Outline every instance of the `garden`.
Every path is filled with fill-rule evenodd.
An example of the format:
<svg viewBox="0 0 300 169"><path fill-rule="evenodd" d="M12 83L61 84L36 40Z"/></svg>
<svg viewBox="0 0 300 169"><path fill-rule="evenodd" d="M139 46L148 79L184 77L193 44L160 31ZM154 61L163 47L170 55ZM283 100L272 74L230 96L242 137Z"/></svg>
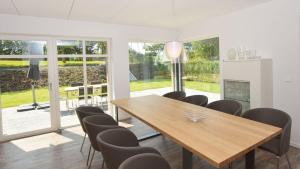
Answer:
<svg viewBox="0 0 300 169"><path fill-rule="evenodd" d="M0 68L1 106L3 108L19 106L24 104L28 104L32 103L32 92L31 83L34 81L27 76L29 71L30 59L0 59ZM81 58L75 59L64 59L59 59L58 63L59 83L59 94L61 98L65 97L64 88L69 86L74 83L83 82L83 63ZM40 76L38 80L34 80L35 88L36 98L38 102L45 102L49 101L48 80L48 62L44 59L40 59L39 64L39 74ZM106 59L102 59L87 61L87 78L89 83L96 81L100 83L106 83Z"/></svg>
<svg viewBox="0 0 300 169"><path fill-rule="evenodd" d="M188 60L183 63L183 72L184 88L215 93L220 93L219 56L219 46L218 38L208 39L209 40L195 41L184 44L185 50L188 56ZM163 53L164 44L158 43L148 43L143 46L144 53L133 48L129 48L129 66L132 76L130 79L130 91L133 92L146 90L163 88L172 86L171 73L171 64L169 60L165 58ZM32 103L32 92L31 85L32 81L27 75L30 63L29 59L0 59L0 88L1 108L14 107L21 105ZM81 57L76 58L58 58L59 76L59 92L61 97L64 97L64 88L74 83L83 82L83 62ZM48 81L48 63L46 59L39 59L39 66L40 78L35 81L35 91L38 102L45 102L49 101ZM106 71L106 58L100 58L96 59L92 58L87 58L87 78L89 83L96 81L103 83L107 82Z"/></svg>
<svg viewBox="0 0 300 169"><path fill-rule="evenodd" d="M131 78L130 87L131 92L169 87L172 87L171 64L164 54L164 44L160 43L140 43L138 42L129 44L129 53L130 71L134 78ZM211 39L184 43L185 52L188 57L188 60L183 62L182 66L183 68L183 76L184 88L213 93L220 93L219 47L219 38L213 38ZM140 48L135 47L140 45Z"/></svg>

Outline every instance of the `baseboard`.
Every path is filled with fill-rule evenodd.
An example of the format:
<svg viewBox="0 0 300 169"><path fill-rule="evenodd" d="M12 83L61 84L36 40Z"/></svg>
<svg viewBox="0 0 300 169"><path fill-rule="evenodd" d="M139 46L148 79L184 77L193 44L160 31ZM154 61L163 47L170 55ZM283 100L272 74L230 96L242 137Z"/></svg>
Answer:
<svg viewBox="0 0 300 169"><path fill-rule="evenodd" d="M291 142L290 145L292 146L300 149L300 144L299 143Z"/></svg>

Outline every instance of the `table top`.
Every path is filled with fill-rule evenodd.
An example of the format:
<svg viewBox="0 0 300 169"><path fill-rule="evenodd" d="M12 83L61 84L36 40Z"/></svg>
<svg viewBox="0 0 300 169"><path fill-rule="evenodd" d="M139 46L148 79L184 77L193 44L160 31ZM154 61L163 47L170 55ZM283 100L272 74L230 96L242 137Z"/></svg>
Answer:
<svg viewBox="0 0 300 169"><path fill-rule="evenodd" d="M73 87L68 87L64 88L64 91L67 92L77 90L81 87L85 87L83 86L75 86ZM87 85L87 87L100 88L103 86L107 85L107 83L103 83L103 84Z"/></svg>
<svg viewBox="0 0 300 169"><path fill-rule="evenodd" d="M202 107L156 95L152 95L146 96L132 98L120 99L111 101L114 105L127 112L155 129L165 135L169 137L174 141L195 154L206 160L215 167L219 168L223 167L232 161L238 158L281 133L281 128L276 127L235 116ZM192 122L185 117L186 112L200 113L207 118L196 123Z"/></svg>

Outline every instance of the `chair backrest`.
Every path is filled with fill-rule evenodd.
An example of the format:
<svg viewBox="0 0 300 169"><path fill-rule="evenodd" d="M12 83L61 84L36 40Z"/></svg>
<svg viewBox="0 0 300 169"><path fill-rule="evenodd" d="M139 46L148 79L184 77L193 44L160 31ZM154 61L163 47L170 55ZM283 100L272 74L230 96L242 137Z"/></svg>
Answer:
<svg viewBox="0 0 300 169"><path fill-rule="evenodd" d="M74 82L76 83L71 83L71 87L83 86L83 83L79 82Z"/></svg>
<svg viewBox="0 0 300 169"><path fill-rule="evenodd" d="M268 149L274 149L275 147L271 148L270 146L277 146L278 150L277 152L272 151L272 153L274 153L279 156L280 156L288 152L289 147L290 143L290 137L292 120L290 116L287 113L280 110L275 109L271 108L255 108L257 109L252 109L245 112L242 116L243 117L252 120L271 125L282 128L282 132L278 142L274 142L274 140L272 145L268 144L271 142L268 142L262 146L261 145L262 148L266 147ZM278 143L277 145L273 143ZM274 138L277 139L279 138Z"/></svg>
<svg viewBox="0 0 300 169"><path fill-rule="evenodd" d="M117 122L109 115L105 114L100 114L102 115L96 115L90 116L83 118L83 123L84 125L89 138L92 146L95 150L100 151L100 149L96 140L96 138L97 134L98 134L105 130L119 127Z"/></svg>
<svg viewBox="0 0 300 169"><path fill-rule="evenodd" d="M173 91L175 92L170 92L163 95L163 97L165 97L177 100L183 100L181 99L185 98L186 94L184 91Z"/></svg>
<svg viewBox="0 0 300 169"><path fill-rule="evenodd" d="M242 112L242 106L239 102L232 100L217 100L219 101L211 102L211 103L207 105L207 109L208 108L219 111L229 114L233 115L240 116Z"/></svg>
<svg viewBox="0 0 300 169"><path fill-rule="evenodd" d="M79 96L84 96L84 87L79 87Z"/></svg>
<svg viewBox="0 0 300 169"><path fill-rule="evenodd" d="M135 155L143 153L152 153L159 154L159 152L152 148L148 147L140 147L139 144L137 137L129 130L125 128L120 128L116 129L112 129L104 131L98 134L97 139L97 141L103 155L105 163L108 169L118 169L119 165L127 159Z"/></svg>
<svg viewBox="0 0 300 169"><path fill-rule="evenodd" d="M168 162L162 157L160 155L148 153L144 153L146 154L139 154L131 157L126 160L120 165L119 169L171 169L171 168Z"/></svg>
<svg viewBox="0 0 300 169"><path fill-rule="evenodd" d="M189 96L184 98L183 100L182 98L182 101L193 104L200 106L206 107L204 106L206 106L208 102L208 98L206 96L202 95L192 95L194 96Z"/></svg>
<svg viewBox="0 0 300 169"><path fill-rule="evenodd" d="M87 89L88 95L92 95L93 93L93 88L94 87L91 86L87 87Z"/></svg>
<svg viewBox="0 0 300 169"><path fill-rule="evenodd" d="M95 115L104 114L104 112L101 108L93 106L81 106L75 109L75 110L80 123L84 132L86 132L85 128L82 121L84 117L91 116L91 115Z"/></svg>
<svg viewBox="0 0 300 169"><path fill-rule="evenodd" d="M103 85L101 88L101 94L105 95L106 93L107 95L107 85Z"/></svg>

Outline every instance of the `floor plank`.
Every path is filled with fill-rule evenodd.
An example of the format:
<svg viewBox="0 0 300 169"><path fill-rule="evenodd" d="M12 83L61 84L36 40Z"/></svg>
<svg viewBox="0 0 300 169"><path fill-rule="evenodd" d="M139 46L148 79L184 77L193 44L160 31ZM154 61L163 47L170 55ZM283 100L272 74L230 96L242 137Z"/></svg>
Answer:
<svg viewBox="0 0 300 169"><path fill-rule="evenodd" d="M3 169L78 169L87 169L85 165L88 149L88 144L85 144L83 153L79 152L80 147L83 136L83 133L80 127L75 127L63 130L61 134L53 133L46 134L22 139L0 144L0 168ZM173 169L181 169L181 147L176 144L167 138L162 136L157 137L141 142L141 146L148 146L156 148L167 160ZM258 149L256 157L256 169L275 169L276 159L273 155ZM300 169L300 149L291 147L289 154L292 163L293 169ZM211 169L213 168L204 161L196 157L194 159L194 169ZM99 168L102 161L101 155L97 152L92 168ZM244 169L244 160L240 159L234 163L233 168L236 169ZM281 168L286 169L288 168L286 160L283 158L281 161Z"/></svg>

